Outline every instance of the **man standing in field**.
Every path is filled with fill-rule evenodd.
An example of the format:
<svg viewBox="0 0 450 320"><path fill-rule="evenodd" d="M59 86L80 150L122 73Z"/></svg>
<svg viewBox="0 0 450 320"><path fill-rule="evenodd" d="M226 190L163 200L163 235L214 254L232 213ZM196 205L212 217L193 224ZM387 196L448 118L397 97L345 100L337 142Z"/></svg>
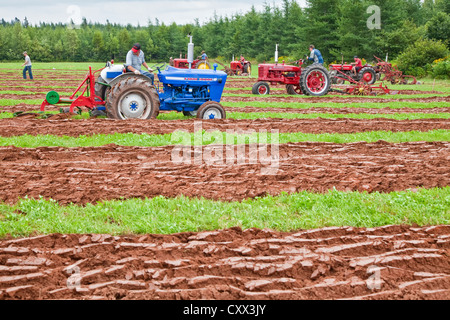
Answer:
<svg viewBox="0 0 450 320"><path fill-rule="evenodd" d="M30 79L31 80L33 80L33 77L31 67L32 67L31 60L26 51L24 51L23 54L25 58L25 60L24 64L21 65L26 67L23 70L23 79L27 79L26 74L27 70L28 71Z"/></svg>
<svg viewBox="0 0 450 320"><path fill-rule="evenodd" d="M309 58L307 59L314 62L312 63L324 65L323 64L324 61L321 53L317 48L316 50L314 45L310 45L309 49L311 53L309 57L307 55L305 56Z"/></svg>
<svg viewBox="0 0 450 320"><path fill-rule="evenodd" d="M136 43L128 53L127 53L125 66L126 72L132 72L136 74L141 74L151 79L152 85L154 84L154 77L153 70L149 67L145 61L144 54L139 43ZM148 72L144 71L143 73L141 70L141 65L148 69Z"/></svg>

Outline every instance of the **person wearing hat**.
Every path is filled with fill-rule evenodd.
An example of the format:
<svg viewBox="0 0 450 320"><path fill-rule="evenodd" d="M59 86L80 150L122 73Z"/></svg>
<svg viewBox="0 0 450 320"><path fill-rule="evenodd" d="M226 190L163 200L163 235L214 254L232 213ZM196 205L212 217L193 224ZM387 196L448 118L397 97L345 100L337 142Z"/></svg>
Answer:
<svg viewBox="0 0 450 320"><path fill-rule="evenodd" d="M208 60L208 57L204 50L201 52L201 60Z"/></svg>
<svg viewBox="0 0 450 320"><path fill-rule="evenodd" d="M352 66L353 64L352 72L356 77L357 73L358 72L361 70L362 66L362 60L357 57L359 56L354 56L354 63L351 63Z"/></svg>
<svg viewBox="0 0 450 320"><path fill-rule="evenodd" d="M309 48L310 52L310 56L308 58L308 55L305 56L308 60L313 61L314 64L319 64L323 65L324 61L321 52L317 49L316 49L314 45L310 45Z"/></svg>
<svg viewBox="0 0 450 320"><path fill-rule="evenodd" d="M152 85L154 84L154 77L153 70L149 67L145 61L145 57L143 52L139 43L135 43L132 48L127 54L126 59L126 63L124 64L126 72L132 72L136 74L141 74L151 79ZM141 71L141 65L148 69L148 72L144 71Z"/></svg>
<svg viewBox="0 0 450 320"><path fill-rule="evenodd" d="M23 54L25 58L25 63L21 65L26 67L23 70L23 79L27 79L26 74L27 70L28 72L31 81L32 79L33 81L33 77L31 67L32 67L31 60L26 51L24 51Z"/></svg>

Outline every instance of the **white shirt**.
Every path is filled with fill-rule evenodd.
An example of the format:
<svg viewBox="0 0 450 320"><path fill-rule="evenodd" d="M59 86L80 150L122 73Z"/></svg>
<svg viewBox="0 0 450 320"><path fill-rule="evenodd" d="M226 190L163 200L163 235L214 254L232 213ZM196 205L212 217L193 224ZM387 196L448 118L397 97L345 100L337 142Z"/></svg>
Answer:
<svg viewBox="0 0 450 320"><path fill-rule="evenodd" d="M29 56L27 56L29 55L25 56L25 66L31 66L32 64L31 65L31 60Z"/></svg>

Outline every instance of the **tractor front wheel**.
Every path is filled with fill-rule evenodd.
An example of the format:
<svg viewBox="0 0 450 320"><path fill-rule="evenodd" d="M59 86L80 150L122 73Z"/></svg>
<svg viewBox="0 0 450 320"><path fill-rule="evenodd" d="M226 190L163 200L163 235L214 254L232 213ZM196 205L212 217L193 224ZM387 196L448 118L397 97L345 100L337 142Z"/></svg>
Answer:
<svg viewBox="0 0 450 320"><path fill-rule="evenodd" d="M377 78L375 70L369 67L364 67L366 68L361 69L358 75L359 81L363 81L366 84L372 85L373 84L376 82Z"/></svg>
<svg viewBox="0 0 450 320"><path fill-rule="evenodd" d="M318 96L326 95L330 89L331 82L329 73L326 68L319 64L313 64L303 69L301 74L300 81L301 90L305 95Z"/></svg>
<svg viewBox="0 0 450 320"><path fill-rule="evenodd" d="M117 82L111 89L106 104L106 110L109 118L125 120L126 119L147 119L156 118L159 113L159 109L160 103L158 94L155 88L150 81L137 77L130 77Z"/></svg>
<svg viewBox="0 0 450 320"><path fill-rule="evenodd" d="M252 88L252 92L253 94L264 95L269 95L270 93L270 87L268 83L261 81L256 83L255 83Z"/></svg>
<svg viewBox="0 0 450 320"><path fill-rule="evenodd" d="M206 120L217 119L224 119L226 118L226 114L225 110L220 104L220 103L213 101L209 101L202 104L197 111L197 118Z"/></svg>

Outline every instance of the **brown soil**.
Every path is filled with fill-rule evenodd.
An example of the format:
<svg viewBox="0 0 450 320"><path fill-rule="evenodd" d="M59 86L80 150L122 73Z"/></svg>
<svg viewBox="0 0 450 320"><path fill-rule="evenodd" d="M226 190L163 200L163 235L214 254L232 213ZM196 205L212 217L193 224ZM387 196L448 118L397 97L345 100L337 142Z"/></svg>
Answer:
<svg viewBox="0 0 450 320"><path fill-rule="evenodd" d="M285 233L255 229L242 230L238 228L207 232L166 235L114 236L104 234L66 235L56 234L0 241L0 299L111 299L191 300L195 299L250 300L349 299L382 300L450 299L450 226L443 225L434 227L390 226L369 229L348 227L333 227L314 230Z"/></svg>
<svg viewBox="0 0 450 320"><path fill-rule="evenodd" d="M450 129L450 119L432 119L396 120L380 118L376 119L353 119L349 118L337 119L266 119L244 120L229 119L206 121L194 119L161 121L156 119L148 120L135 120L85 119L77 120L68 118L69 114L57 114L47 119L34 119L39 114L30 114L20 117L0 120L0 136L6 137L17 136L26 134L33 135L63 135L76 137L83 135L122 133L149 134L162 134L171 133L178 130L193 132L200 130L223 131L232 130L236 132L253 130L257 132L277 130L281 133L293 133L297 132L310 133L351 133L377 131L403 132L412 131L427 131L441 129Z"/></svg>
<svg viewBox="0 0 450 320"><path fill-rule="evenodd" d="M82 204L104 200L136 197L141 198L159 196L175 197L183 194L189 197L202 197L210 199L231 201L267 195L277 195L284 191L290 193L302 191L326 192L334 188L345 191L389 192L421 187L427 188L444 187L450 184L449 156L450 142L424 142L393 144L381 141L376 143L356 143L342 144L309 142L279 145L279 163L270 159L270 154L277 151L262 144L258 150L255 145L243 151L232 145L227 151L216 145L196 149L169 146L156 148L128 147L114 145L82 148L42 147L34 149L9 147L0 147L0 200L9 203L15 203L19 197L51 198L63 204L72 202ZM194 159L192 153L199 155L201 150L201 155ZM265 150L269 155L263 158Z"/></svg>

